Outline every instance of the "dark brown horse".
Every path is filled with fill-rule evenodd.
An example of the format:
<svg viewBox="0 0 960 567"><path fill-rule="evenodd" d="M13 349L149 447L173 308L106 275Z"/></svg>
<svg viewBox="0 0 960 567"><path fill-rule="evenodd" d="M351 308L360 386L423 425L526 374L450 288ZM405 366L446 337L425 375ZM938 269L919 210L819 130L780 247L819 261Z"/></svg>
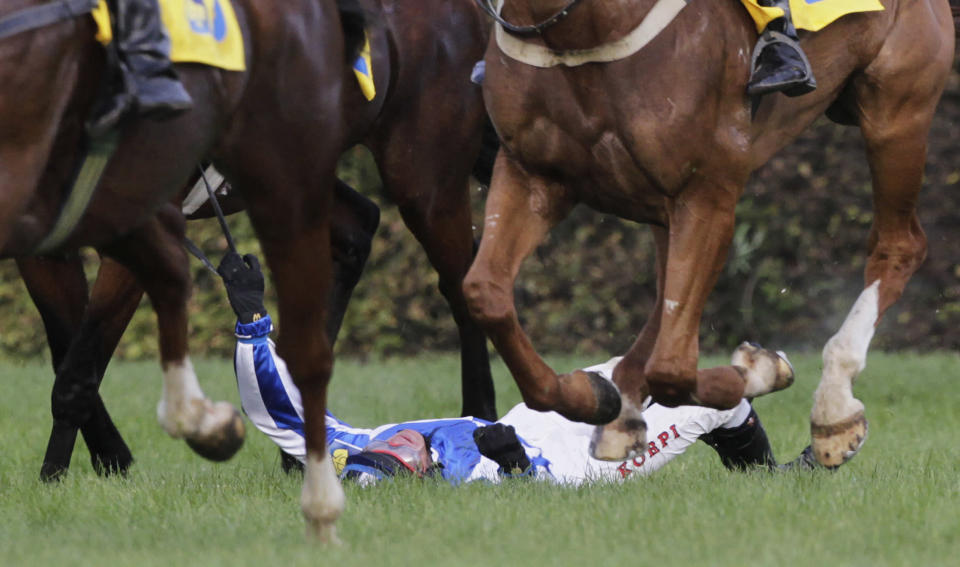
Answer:
<svg viewBox="0 0 960 567"><path fill-rule="evenodd" d="M330 278L329 216L336 159L346 135L340 110L345 49L337 3L330 0L296 0L279 6L264 0L238 0L234 3L245 37L247 72L226 72L196 65L180 65L180 74L196 104L194 109L170 121L133 120L122 125L118 146L80 223L51 252L63 253L90 244L131 271L150 298L157 315L164 390L157 414L170 435L187 438L193 448L210 457L225 458L238 448L238 419L232 406L212 403L202 395L187 353L186 301L190 285L187 259L181 245L183 215L167 203L203 158L211 158L244 198L274 277L283 329L277 343L303 395L306 415L308 459L301 505L311 531L322 539L335 539L334 522L343 510L343 494L325 449L324 410L333 357L326 336L316 323L324 321ZM105 65L104 50L94 41L91 17L81 14L0 39L0 203L0 253L5 257L31 256L54 224L81 141L84 120L94 100ZM39 0L6 1L0 15L5 21L19 10L40 5ZM361 27L353 26L349 44L360 38Z"/></svg>
<svg viewBox="0 0 960 567"><path fill-rule="evenodd" d="M405 222L424 247L440 276L440 289L449 302L461 336L463 414L493 420L497 418L485 336L467 313L461 285L472 257L474 247L470 218L468 178L476 162L485 116L479 87L469 82L472 65L482 57L486 36L480 12L471 0L450 3L433 0L415 11L410 5L386 0L362 2L371 22L370 35L377 96L367 103L350 69L346 69L344 101L350 146L358 141L372 149L388 198L399 204ZM40 478L56 478L68 469L78 428L82 432L96 470L102 473L126 471L133 459L96 391L111 355L143 291L122 267L107 259L102 266L89 301L82 267L75 256L68 258L31 258L19 260L20 271L43 318L57 375L52 396L53 425ZM363 268L380 212L374 204L339 181L334 192L331 234L334 274L326 326L331 342L335 341L349 298ZM227 213L243 209L242 196L235 192L219 197ZM190 218L204 218L213 214L209 208L202 208ZM432 15L426 20L423 9Z"/></svg>
<svg viewBox="0 0 960 567"><path fill-rule="evenodd" d="M868 346L879 318L899 296L926 253L926 241L915 214L925 161L927 133L954 55L954 32L947 0L884 0L885 11L846 15L818 32L801 35L819 85L817 91L794 99L775 94L753 102L744 94L756 29L739 2L504 0L502 18L518 26L548 21L535 35L517 35L498 30L486 53L485 103L503 142L495 167L480 250L465 284L470 308L492 338L532 408L555 409L572 419L608 425L597 429L592 450L599 458L620 459L641 449L646 431L639 411L647 395L663 405L698 404L722 408L782 386L783 375L764 363L749 369L742 352L732 365L698 370L698 333L703 306L726 258L734 227L734 209L749 175L824 112L860 126L873 176L875 216L868 243L865 288L838 333L829 340L823 352L824 368L812 412L812 444L817 460L826 465L840 465L860 448L867 432L862 403L852 396L852 382L865 365ZM620 395L581 371L559 376L538 356L519 324L511 292L522 261L577 202L652 226L657 249L658 299L650 319L613 375ZM623 48L639 34L650 42L631 54Z"/></svg>

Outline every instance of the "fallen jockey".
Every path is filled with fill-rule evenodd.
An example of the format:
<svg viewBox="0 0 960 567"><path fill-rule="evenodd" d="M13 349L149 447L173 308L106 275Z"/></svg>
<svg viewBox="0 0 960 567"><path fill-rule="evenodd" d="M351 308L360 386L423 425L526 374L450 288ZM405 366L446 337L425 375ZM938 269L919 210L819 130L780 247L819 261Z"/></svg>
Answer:
<svg viewBox="0 0 960 567"><path fill-rule="evenodd" d="M419 476L440 476L453 484L478 480L497 482L506 476L525 476L573 485L596 480L615 480L649 475L672 461L700 438L713 448L727 468L738 470L755 467L773 469L777 467L768 438L754 409L745 398L737 407L725 411L693 406L670 408L653 404L643 412L648 430L648 448L642 455L624 462L597 461L588 454L594 426L568 420L554 412L538 412L520 403L495 423L473 418L429 419L358 429L326 412L327 443L339 474L366 483L403 473ZM264 282L257 258L229 253L218 268L226 287L231 306L237 314L235 364L238 387L244 411L257 428L273 440L284 454L303 464L306 454L301 396L268 336L273 326L262 302ZM618 357L587 369L610 379ZM813 468L817 466L807 450L797 460L783 467ZM781 353L783 364L789 364Z"/></svg>

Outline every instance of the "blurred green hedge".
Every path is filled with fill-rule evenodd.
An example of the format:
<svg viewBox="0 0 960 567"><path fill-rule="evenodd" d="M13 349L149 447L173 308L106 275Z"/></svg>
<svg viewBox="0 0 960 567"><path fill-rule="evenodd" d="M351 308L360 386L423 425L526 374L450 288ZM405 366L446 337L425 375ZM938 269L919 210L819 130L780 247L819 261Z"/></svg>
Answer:
<svg viewBox="0 0 960 567"><path fill-rule="evenodd" d="M858 130L835 125L823 119L753 176L739 207L736 235L726 268L705 310L700 339L704 350L726 350L746 339L781 348L821 348L843 319L861 289L866 242L872 214L869 174ZM578 208L522 268L516 291L519 314L535 345L542 351L578 351L601 355L622 352L633 342L652 306L654 278L651 239L645 227ZM366 152L352 149L341 162L341 176L383 206L382 221L365 274L354 295L336 351L345 356L413 355L428 350L457 350L455 326L437 287L437 278L394 207L379 198L379 181ZM955 158L960 132L960 79L955 74L942 101L931 137L925 188L920 202L922 222L929 240L929 257L880 326L873 346L885 349L960 349L960 165ZM46 354L43 329L11 261L0 263L0 308L6 316L0 334L0 351L8 357L32 358ZM198 355L227 356L232 350L232 316L219 281L194 262L196 288L191 304L191 351ZM119 356L126 359L153 357L157 351L153 316L145 300L119 348ZM214 220L190 223L189 234L211 257L219 258L226 245ZM259 251L245 217L236 214L229 220L242 251ZM482 216L483 189L474 187L475 225ZM96 255L89 253L88 264L91 275L96 266Z"/></svg>

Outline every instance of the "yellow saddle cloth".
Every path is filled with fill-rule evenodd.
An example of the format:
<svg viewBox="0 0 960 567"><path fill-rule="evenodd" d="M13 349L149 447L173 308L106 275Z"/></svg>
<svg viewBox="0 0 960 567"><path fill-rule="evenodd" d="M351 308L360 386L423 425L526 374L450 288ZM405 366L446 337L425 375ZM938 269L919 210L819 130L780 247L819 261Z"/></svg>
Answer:
<svg viewBox="0 0 960 567"><path fill-rule="evenodd" d="M242 34L230 0L159 0L163 23L171 40L170 59L174 62L200 63L232 71L245 71L245 55ZM104 0L100 0L98 8L92 13L98 29L97 38L104 45L113 40L109 12Z"/></svg>
<svg viewBox="0 0 960 567"><path fill-rule="evenodd" d="M242 34L230 0L159 0L163 22L171 41L170 59L174 62L201 63L232 71L245 71L244 47ZM364 47L352 66L366 100L372 100L376 94L374 83L369 39L365 38ZM112 41L112 31L109 12L105 0L100 0L92 15L97 25L97 40L106 45Z"/></svg>
<svg viewBox="0 0 960 567"><path fill-rule="evenodd" d="M794 27L816 32L842 16L853 13L884 10L883 5L877 0L789 0L789 4ZM779 8L761 7L756 0L740 0L756 22L758 32L762 32L769 22L784 15L783 10Z"/></svg>

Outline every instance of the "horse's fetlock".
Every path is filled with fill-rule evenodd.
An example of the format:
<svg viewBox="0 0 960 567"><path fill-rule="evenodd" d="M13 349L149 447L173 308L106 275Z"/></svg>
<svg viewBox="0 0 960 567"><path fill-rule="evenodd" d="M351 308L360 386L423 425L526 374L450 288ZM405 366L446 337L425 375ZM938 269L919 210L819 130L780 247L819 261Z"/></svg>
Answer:
<svg viewBox="0 0 960 567"><path fill-rule="evenodd" d="M525 404L531 409L538 411L552 411L557 409L558 397L558 390L553 388L549 389L540 388L535 390L527 391L523 392L523 399Z"/></svg>
<svg viewBox="0 0 960 567"><path fill-rule="evenodd" d="M865 368L866 362L865 358L860 355L860 350L851 345L843 337L835 336L827 342L824 348L822 357L824 368L833 368L842 372L847 375L854 375L859 373Z"/></svg>

